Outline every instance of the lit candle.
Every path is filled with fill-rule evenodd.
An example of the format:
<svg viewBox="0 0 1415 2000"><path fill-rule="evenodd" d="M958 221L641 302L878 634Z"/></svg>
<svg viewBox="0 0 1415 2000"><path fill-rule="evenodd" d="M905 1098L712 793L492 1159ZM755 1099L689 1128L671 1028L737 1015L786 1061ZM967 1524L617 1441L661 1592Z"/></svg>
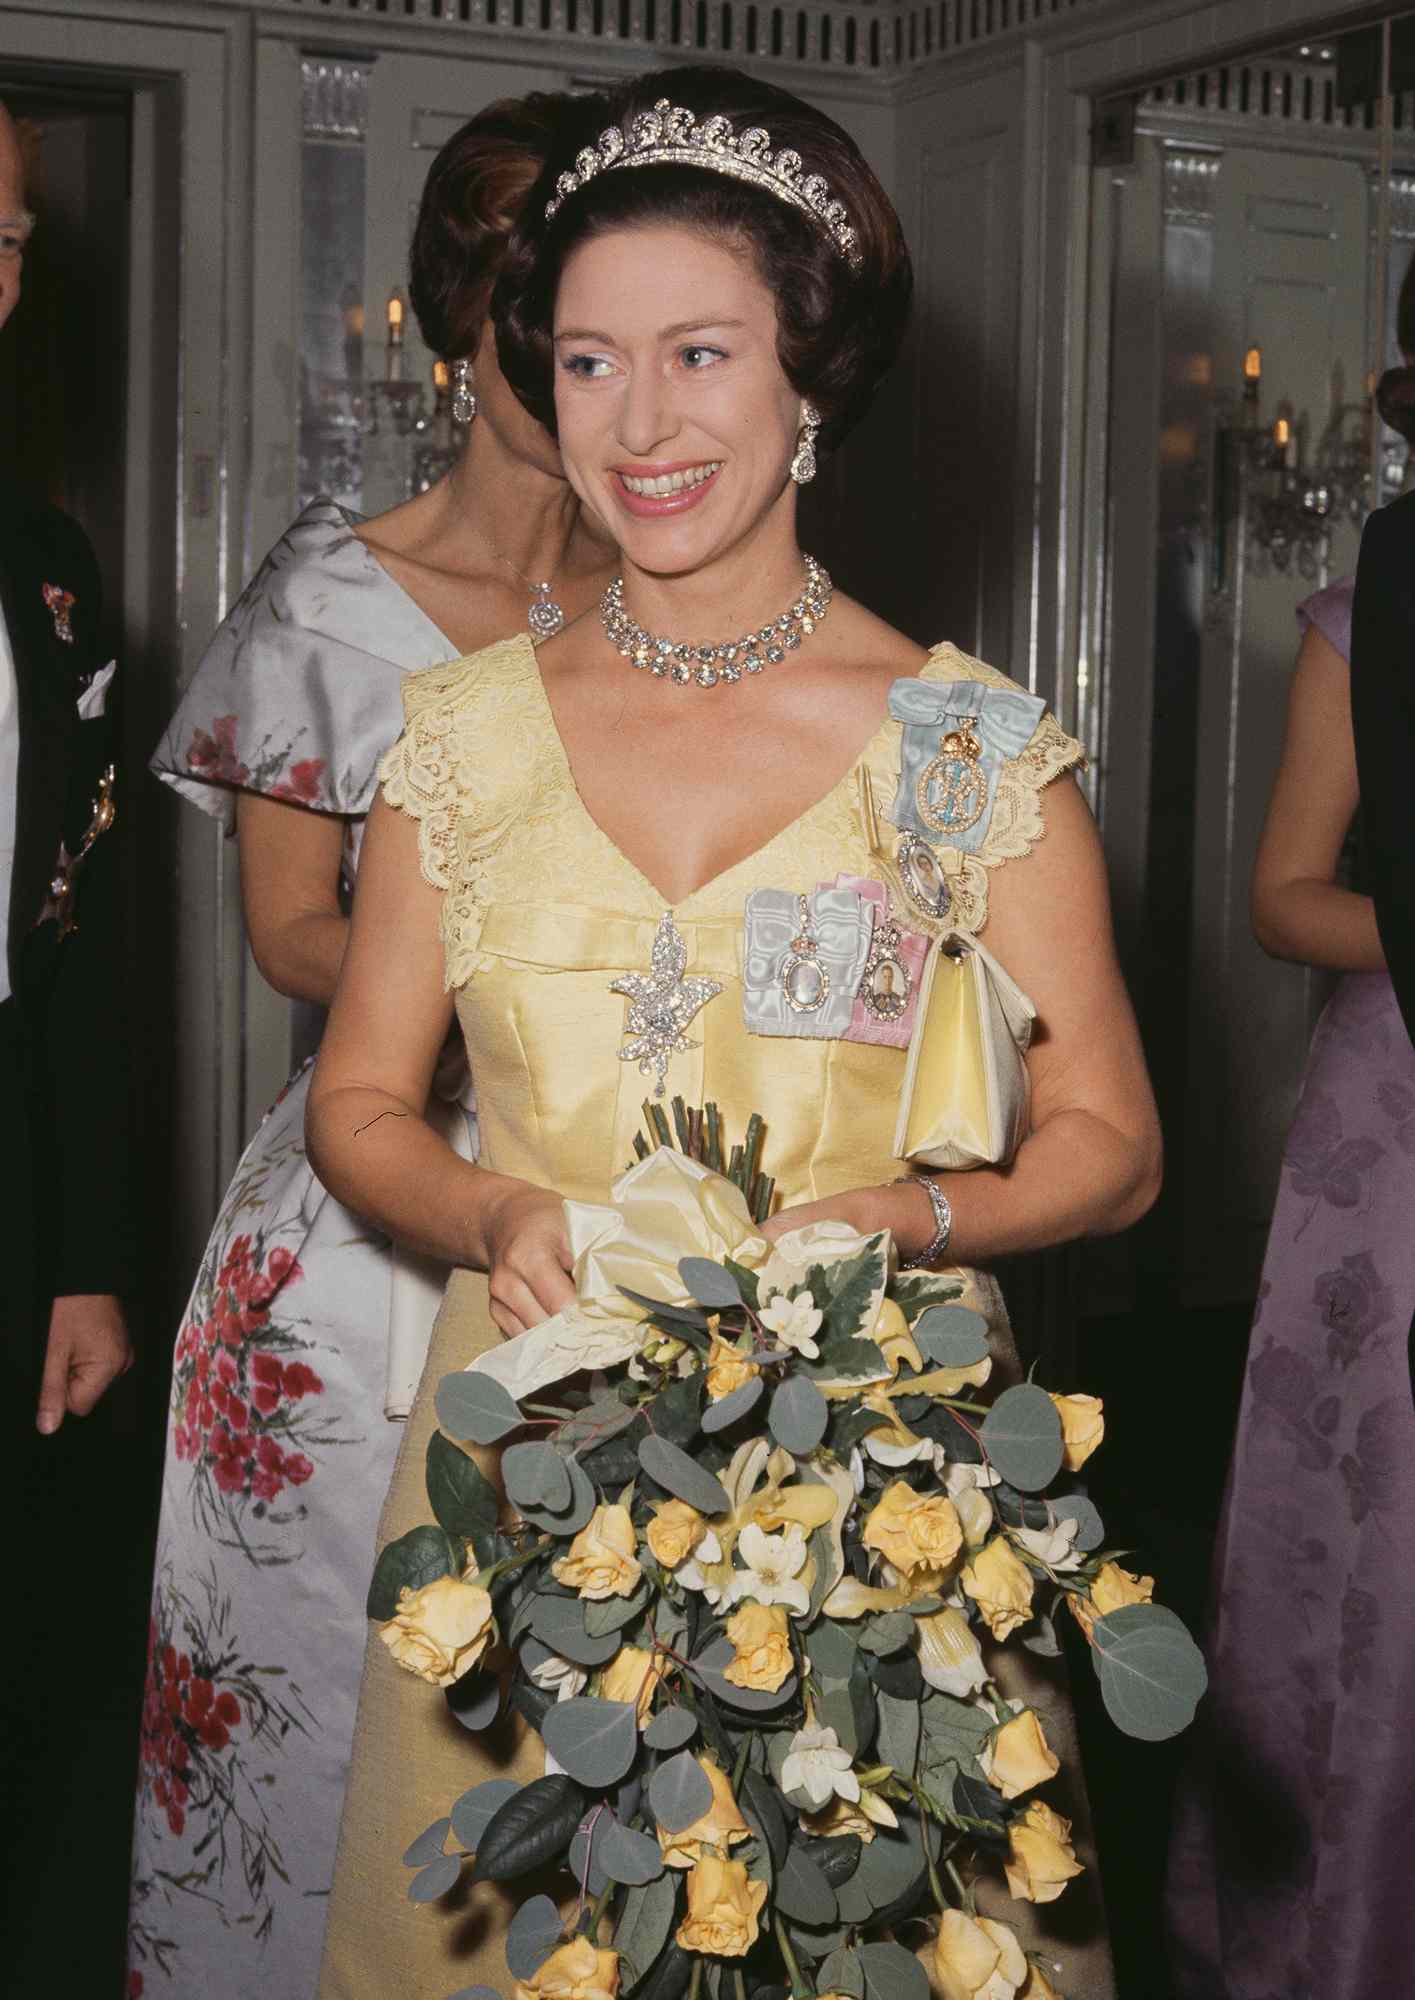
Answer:
<svg viewBox="0 0 1415 2000"><path fill-rule="evenodd" d="M1249 348L1245 354L1243 363L1244 393L1246 400L1256 402L1258 397L1262 373L1261 350L1257 345Z"/></svg>
<svg viewBox="0 0 1415 2000"><path fill-rule="evenodd" d="M400 382L403 378L404 303L400 293L395 290L390 296L387 303L386 379L391 382Z"/></svg>
<svg viewBox="0 0 1415 2000"><path fill-rule="evenodd" d="M1286 416L1279 416L1274 424L1273 435L1273 442L1277 449L1285 453L1289 444L1291 436L1291 424Z"/></svg>
<svg viewBox="0 0 1415 2000"><path fill-rule="evenodd" d="M438 398L444 397L449 393L450 381L450 373L447 361L437 358L433 363L432 376L434 390Z"/></svg>

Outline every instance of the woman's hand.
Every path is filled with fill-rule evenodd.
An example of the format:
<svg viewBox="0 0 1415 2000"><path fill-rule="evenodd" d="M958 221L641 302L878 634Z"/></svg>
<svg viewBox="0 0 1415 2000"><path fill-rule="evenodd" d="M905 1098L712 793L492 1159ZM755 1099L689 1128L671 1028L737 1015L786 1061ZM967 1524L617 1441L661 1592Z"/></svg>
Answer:
<svg viewBox="0 0 1415 2000"><path fill-rule="evenodd" d="M572 1261L561 1198L529 1183L513 1182L490 1198L480 1217L482 1260L489 1273L490 1314L504 1338L514 1338L570 1304L576 1295L569 1275Z"/></svg>
<svg viewBox="0 0 1415 2000"><path fill-rule="evenodd" d="M761 1236L772 1243L787 1233L824 1220L842 1220L863 1236L889 1229L901 1260L907 1260L925 1249L935 1234L933 1208L924 1189L909 1185L884 1184L847 1190L831 1198L784 1208L759 1227Z"/></svg>

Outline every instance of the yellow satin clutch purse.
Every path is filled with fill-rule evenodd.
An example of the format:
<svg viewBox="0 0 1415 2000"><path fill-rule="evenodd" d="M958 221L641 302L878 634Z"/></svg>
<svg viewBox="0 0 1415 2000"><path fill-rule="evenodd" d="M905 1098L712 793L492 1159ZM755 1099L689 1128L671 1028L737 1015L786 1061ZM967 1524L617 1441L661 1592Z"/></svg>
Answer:
<svg viewBox="0 0 1415 2000"><path fill-rule="evenodd" d="M956 931L943 938L927 959L906 1064L894 1144L895 1157L921 1166L957 1170L1009 1163L1025 1135L1029 1122L1030 1088L1025 1058L1037 1014L1033 1004L986 949L967 933Z"/></svg>

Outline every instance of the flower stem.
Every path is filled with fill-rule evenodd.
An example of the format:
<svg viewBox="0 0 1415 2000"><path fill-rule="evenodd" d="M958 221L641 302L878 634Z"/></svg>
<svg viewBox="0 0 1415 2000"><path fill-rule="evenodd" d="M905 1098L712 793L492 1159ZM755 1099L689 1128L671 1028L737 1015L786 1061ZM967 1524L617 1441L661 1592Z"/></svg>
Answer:
<svg viewBox="0 0 1415 2000"><path fill-rule="evenodd" d="M773 1915L773 1926L778 1945L789 1977L792 2000L812 2000L811 1989L805 1982L791 1947L780 1915Z"/></svg>
<svg viewBox="0 0 1415 2000"><path fill-rule="evenodd" d="M945 1869L958 1896L962 1907L970 1916L973 1912L975 1906L973 1897L956 1866L950 1857L945 1856L944 1861Z"/></svg>
<svg viewBox="0 0 1415 2000"><path fill-rule="evenodd" d="M734 1767L731 1783L734 1796L738 1791L741 1785L747 1764L751 1740L751 1736L744 1736Z"/></svg>

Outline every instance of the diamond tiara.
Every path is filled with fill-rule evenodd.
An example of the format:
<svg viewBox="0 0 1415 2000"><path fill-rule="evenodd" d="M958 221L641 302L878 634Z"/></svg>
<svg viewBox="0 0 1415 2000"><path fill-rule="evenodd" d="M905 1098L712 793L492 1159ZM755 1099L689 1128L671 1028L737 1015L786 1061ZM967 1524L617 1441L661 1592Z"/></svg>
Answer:
<svg viewBox="0 0 1415 2000"><path fill-rule="evenodd" d="M662 98L648 111L636 115L626 131L615 125L603 132L594 146L582 149L576 156L574 169L557 176L555 197L545 207L546 220L553 218L567 198L602 173L622 168L659 164L687 165L717 172L760 188L801 211L827 231L839 253L854 271L863 261L845 206L833 196L823 176L803 174L800 154L788 148L773 154L769 132L755 125L736 136L728 118L717 113L700 125L691 111Z"/></svg>

